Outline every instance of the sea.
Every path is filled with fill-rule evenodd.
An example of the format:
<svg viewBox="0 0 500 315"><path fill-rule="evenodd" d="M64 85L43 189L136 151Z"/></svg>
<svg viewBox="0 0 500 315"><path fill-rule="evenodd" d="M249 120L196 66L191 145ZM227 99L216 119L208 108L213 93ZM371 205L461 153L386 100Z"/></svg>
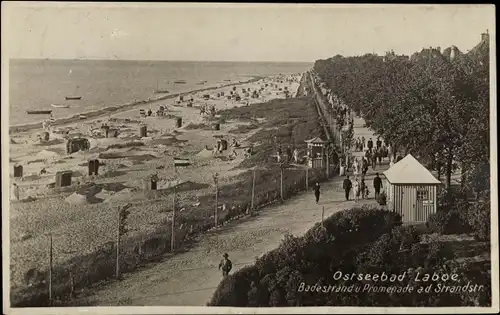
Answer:
<svg viewBox="0 0 500 315"><path fill-rule="evenodd" d="M180 93L216 86L246 81L258 76L301 73L311 68L314 63L246 62L204 62L182 61L132 61L110 60L40 60L14 59L9 62L9 126L18 126L47 120L48 115L27 115L26 110L36 110L51 109L53 118L57 119L113 106L118 106L136 101L146 100L160 96L154 90L167 90L169 94ZM81 96L81 100L65 100L66 96ZM51 105L69 105L69 108L56 108ZM175 81L185 81L184 85Z"/></svg>

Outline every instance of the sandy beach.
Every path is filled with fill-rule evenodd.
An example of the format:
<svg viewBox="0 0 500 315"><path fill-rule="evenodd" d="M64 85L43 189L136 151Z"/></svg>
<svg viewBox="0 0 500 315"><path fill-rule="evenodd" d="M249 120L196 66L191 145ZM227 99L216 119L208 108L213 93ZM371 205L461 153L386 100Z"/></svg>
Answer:
<svg viewBox="0 0 500 315"><path fill-rule="evenodd" d="M172 187L178 186L177 205L181 212L199 207L199 197L213 192L213 175L218 172L220 185L230 184L233 177L245 169L234 169L244 158L244 149L252 144L245 141L258 129L249 129L247 133L235 133L234 129L249 122L234 120L220 120L217 116L201 115L201 108L213 106L218 111L286 97L284 91L288 90L291 97L295 96L301 75L262 78L257 81L191 93L184 93L182 101L177 98L157 101L107 115L50 127L49 140L39 140L44 130L34 129L10 134L10 178L19 188L19 200L12 200L10 210L11 232L11 275L13 285L22 284L25 272L32 268L41 269L48 264L48 234L53 234L54 263L62 262L74 256L94 252L96 248L114 240L117 207L122 204L131 203L133 207L129 222L131 231L126 237L146 235L162 223L171 219ZM66 141L73 137L84 137L89 140L90 150L66 153ZM71 186L55 189L55 174L60 171L73 171ZM211 151L221 136L230 144L235 139L239 144L239 148L230 148L215 157ZM156 191L144 191L144 181L152 174L157 174L159 178ZM100 163L99 175L88 175L88 160L98 159ZM186 158L192 164L188 167L178 168L177 176L174 171L174 158ZM14 165L23 165L23 178L14 178ZM104 122L111 128L107 139L101 126ZM140 137L140 126L147 126L147 135ZM161 105L166 109L160 117L156 115ZM220 130L214 130L213 123L220 123ZM231 93L240 95L237 102L236 97L228 99ZM177 127L177 118L182 119L182 127ZM258 91L258 97L252 97L253 91ZM235 153L235 157L229 160L228 155ZM221 216L228 210L222 207ZM151 116L147 115L149 108L153 112ZM141 110L146 112L146 117L140 114ZM119 130L115 138L114 130Z"/></svg>

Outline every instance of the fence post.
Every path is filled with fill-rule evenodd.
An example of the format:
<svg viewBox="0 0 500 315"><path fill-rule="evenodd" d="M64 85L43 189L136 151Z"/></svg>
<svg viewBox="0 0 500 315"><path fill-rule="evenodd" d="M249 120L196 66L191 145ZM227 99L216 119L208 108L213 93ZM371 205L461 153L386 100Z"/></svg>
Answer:
<svg viewBox="0 0 500 315"><path fill-rule="evenodd" d="M310 166L306 165L305 174L305 178L306 176L305 181L306 191L310 190L309 189L309 167Z"/></svg>
<svg viewBox="0 0 500 315"><path fill-rule="evenodd" d="M326 157L326 177L328 180L330 176L330 172L329 157L330 157L329 152L329 148L327 148Z"/></svg>
<svg viewBox="0 0 500 315"><path fill-rule="evenodd" d="M49 236L49 284L48 282L49 290L49 306L52 306L53 302L52 287L52 283L53 273L52 275L53 269L53 241L51 233Z"/></svg>
<svg viewBox="0 0 500 315"><path fill-rule="evenodd" d="M120 266L119 262L120 250L120 228L121 222L120 207L118 210L118 215L116 231L116 271L115 269L116 274L115 275L118 280L120 277Z"/></svg>
<svg viewBox="0 0 500 315"><path fill-rule="evenodd" d="M171 252L174 252L175 248L175 229L176 203L176 187L174 184L173 191L173 206L172 222L171 231Z"/></svg>
<svg viewBox="0 0 500 315"><path fill-rule="evenodd" d="M215 228L218 224L218 173L215 173L213 176L214 181L215 185L215 217L214 215L215 223Z"/></svg>
<svg viewBox="0 0 500 315"><path fill-rule="evenodd" d="M280 196L282 201L284 200L283 189L283 165L280 165Z"/></svg>
<svg viewBox="0 0 500 315"><path fill-rule="evenodd" d="M321 224L323 227L324 215L324 209L325 211L324 206L322 206L322 211L321 220Z"/></svg>
<svg viewBox="0 0 500 315"><path fill-rule="evenodd" d="M252 174L252 189L251 202L251 206L250 213L253 213L254 206L255 188L256 174L256 170L254 167Z"/></svg>

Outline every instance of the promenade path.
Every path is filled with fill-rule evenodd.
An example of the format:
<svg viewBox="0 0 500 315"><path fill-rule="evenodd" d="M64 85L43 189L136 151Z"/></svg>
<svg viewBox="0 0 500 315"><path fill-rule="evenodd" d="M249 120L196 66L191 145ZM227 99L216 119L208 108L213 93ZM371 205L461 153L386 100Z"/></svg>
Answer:
<svg viewBox="0 0 500 315"><path fill-rule="evenodd" d="M203 306L208 302L221 280L221 272L217 269L223 253L227 252L233 263L233 272L254 262L255 258L277 247L285 234L302 235L317 222L321 221L322 206L325 210L325 218L336 212L354 207L355 201L345 201L342 185L343 177L337 177L322 185L322 193L319 205L315 204L313 192L305 192L287 200L282 204L260 210L257 216L235 221L219 230L206 234L188 251L156 264L126 275L124 280L106 285L92 296L90 300L100 306L126 305L145 306ZM373 133L367 128L363 127L364 121L356 117L354 123L355 136L373 137ZM374 171L370 168L367 175L367 182L370 186ZM376 203L373 199L358 201L358 205ZM380 170L388 168L384 165Z"/></svg>

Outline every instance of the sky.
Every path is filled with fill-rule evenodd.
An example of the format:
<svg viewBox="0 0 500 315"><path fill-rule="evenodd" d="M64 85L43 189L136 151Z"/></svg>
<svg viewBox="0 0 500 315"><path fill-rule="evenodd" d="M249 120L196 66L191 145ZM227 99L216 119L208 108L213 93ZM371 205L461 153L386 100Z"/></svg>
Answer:
<svg viewBox="0 0 500 315"><path fill-rule="evenodd" d="M387 5L349 5L245 4L189 3L183 4L133 3L45 3L35 2L17 3L3 1L2 6L2 39L9 58L157 60L240 61L261 61L310 62L340 54L345 56L358 55L374 52L380 54L390 50L407 55L431 46L444 48L454 45L464 52L474 47L480 40L481 34L488 29L492 39L494 31L494 5Z"/></svg>

